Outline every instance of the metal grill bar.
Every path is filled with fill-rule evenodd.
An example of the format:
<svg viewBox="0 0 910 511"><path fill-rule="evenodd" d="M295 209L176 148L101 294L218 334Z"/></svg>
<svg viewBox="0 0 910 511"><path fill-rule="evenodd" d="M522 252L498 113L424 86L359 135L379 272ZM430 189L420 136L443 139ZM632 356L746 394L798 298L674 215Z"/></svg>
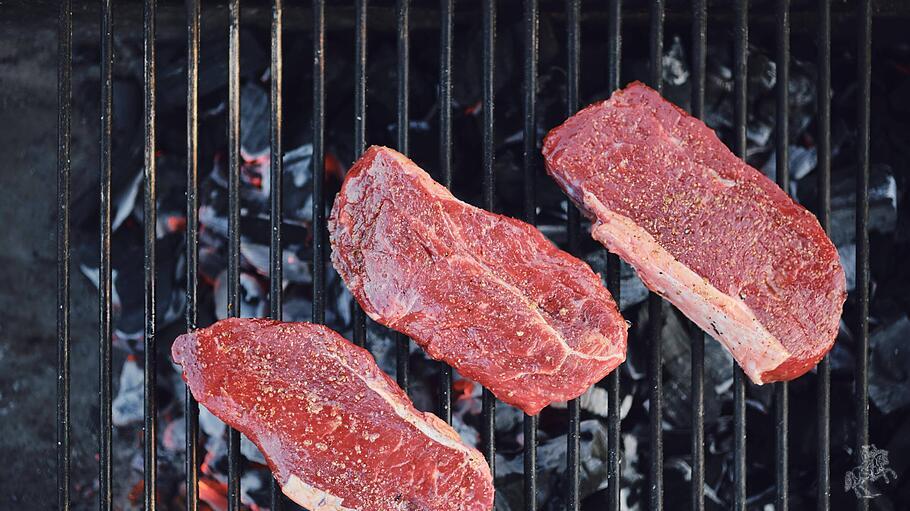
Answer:
<svg viewBox="0 0 910 511"><path fill-rule="evenodd" d="M440 174L443 185L448 189L452 186L452 59L454 0L440 0L440 81L439 85L440 119L439 135L440 167ZM445 422L450 424L452 419L452 368L444 362L437 362L440 373L438 414Z"/></svg>
<svg viewBox="0 0 910 511"><path fill-rule="evenodd" d="M156 165L155 151L156 135L155 110L156 101L155 90L156 80L155 29L156 0L145 0L143 8L143 38L144 100L144 248L145 294L144 371L143 393L144 397L144 494L145 510L157 509L156 489L157 473L157 419L156 374L157 347L156 330L156 224L157 220Z"/></svg>
<svg viewBox="0 0 910 511"><path fill-rule="evenodd" d="M270 317L274 320L282 320L283 290L282 214L283 168L282 132L282 30L283 4L282 0L273 0L270 36L270 187L270 240L269 293ZM279 511L283 506L283 497L277 482L273 477L270 481L270 499L271 511Z"/></svg>
<svg viewBox="0 0 910 511"><path fill-rule="evenodd" d="M869 336L868 320L870 296L870 265L868 220L869 216L870 146L870 110L872 54L871 49L872 25L870 0L860 0L858 7L859 26L857 55L858 89L858 124L856 194L856 234L857 238L856 263L856 284L858 312L858 322L856 330L857 350L854 389L856 404L856 442L854 453L856 464L862 464L862 447L869 444L868 364ZM869 499L859 498L857 502L857 509L865 510L869 508Z"/></svg>
<svg viewBox="0 0 910 511"><path fill-rule="evenodd" d="M198 287L198 235L199 231L198 200L198 83L200 32L200 5L198 0L188 0L186 4L187 10L187 33L188 39L187 62L187 192L186 273L186 325L187 333L197 328ZM186 511L196 511L198 507L198 473L199 469L198 450L199 426L199 407L187 385L185 389L186 407Z"/></svg>
<svg viewBox="0 0 910 511"><path fill-rule="evenodd" d="M649 390L649 423L650 457L649 471L650 489L650 509L655 510L663 510L663 480L662 393L662 366L661 333L663 322L663 300L655 293L651 292L648 297L649 323L649 349L648 368ZM650 3L650 55L649 60L651 84L658 92L662 92L662 64L663 44L664 0L655 0Z"/></svg>
<svg viewBox="0 0 910 511"><path fill-rule="evenodd" d="M397 52L398 56L397 69L397 142L398 150L404 154L408 154L409 105L409 0L396 0L397 40ZM410 341L406 335L396 332L396 379L399 386L407 393L408 389L408 375L409 349Z"/></svg>
<svg viewBox="0 0 910 511"><path fill-rule="evenodd" d="M56 417L57 429L56 435L57 445L57 498L59 510L66 511L70 509L70 437L71 433L70 414L70 277L71 262L70 241L70 198L71 164L70 156L72 97L71 77L72 73L72 9L70 0L61 0L58 21L58 68L57 199L57 337L58 346L57 363Z"/></svg>
<svg viewBox="0 0 910 511"><path fill-rule="evenodd" d="M607 508L613 511L620 511L621 472L620 457L621 440L620 389L619 377L620 369L616 368L607 378L608 402L608 450L607 467L608 495ZM617 90L620 85L621 31L621 0L610 0L608 7L608 74L607 85L610 90ZM617 254L607 253L607 285L617 304L621 301L620 290L620 262Z"/></svg>
<svg viewBox="0 0 910 511"><path fill-rule="evenodd" d="M776 177L778 185L783 189L785 193L789 193L789 134L788 101L790 37L790 0L778 0L776 5L777 39L776 70ZM775 510L784 511L788 510L788 409L789 394L787 382L777 382L775 386L775 413L776 435L775 456L776 464L775 469L776 483Z"/></svg>
<svg viewBox="0 0 910 511"><path fill-rule="evenodd" d="M364 151L366 147L365 129L366 115L366 73L367 51L367 0L357 0L355 4L355 39L354 100L354 148L355 158L359 157ZM366 343L366 315L357 302L353 299L353 340L356 345L364 347Z"/></svg>
<svg viewBox="0 0 910 511"><path fill-rule="evenodd" d="M240 293L240 201L239 197L240 175L240 78L239 41L240 0L231 0L229 4L228 104L228 154L229 170L228 181L229 211L228 215L229 227L227 277L227 316L232 317L240 317L241 298ZM228 504L230 511L240 511L240 480L241 476L240 457L240 433L232 428L228 428Z"/></svg>
<svg viewBox="0 0 910 511"><path fill-rule="evenodd" d="M566 117L573 115L577 110L579 103L580 27L580 0L567 0L566 5L567 42L566 93ZM566 509L570 511L578 511L580 504L579 486L580 412L578 399L573 399L567 403L568 419L567 446L567 498ZM568 210L567 225L569 254L578 255L580 236L580 211L568 200Z"/></svg>
<svg viewBox="0 0 910 511"><path fill-rule="evenodd" d="M817 148L818 160L817 164L818 182L818 217L821 225L826 233L830 233L831 171L831 103L830 99L831 83L831 45L830 41L831 33L830 0L819 0L817 12L819 19L817 47L818 54L817 77L817 115L818 133ZM830 364L827 354L818 366L817 395L816 403L818 422L817 469L818 473L817 496L817 511L828 511L830 507Z"/></svg>
<svg viewBox="0 0 910 511"><path fill-rule="evenodd" d="M494 130L494 94L496 11L497 0L484 0L482 7L482 38L483 42L482 57L482 80L483 98L482 117L483 129L482 150L483 168L482 199L484 208L494 212L495 183L494 162L495 147ZM495 415L496 399L488 389L484 388L482 392L481 449L490 466L491 473L495 475Z"/></svg>
<svg viewBox="0 0 910 511"><path fill-rule="evenodd" d="M111 356L112 342L111 319L112 297L111 248L111 219L112 131L111 115L112 111L113 23L111 0L101 0L101 68L100 171L100 253L99 276L99 350L100 364L99 400L100 414L99 449L99 498L101 511L110 511L112 507L112 362Z"/></svg>
<svg viewBox="0 0 910 511"><path fill-rule="evenodd" d="M692 335L691 358L691 382L690 395L692 411L692 462L691 510L696 511L703 511L705 507L704 498L705 472L704 441L704 363L705 333L690 322L690 331ZM707 44L707 0L695 0L693 6L693 54L692 66L693 76L692 115L703 120L705 109L706 66Z"/></svg>
<svg viewBox="0 0 910 511"><path fill-rule="evenodd" d="M313 154L312 158L314 183L313 192L313 266L314 270L313 289L313 303L312 322L321 324L325 322L326 251L327 231L325 209L325 153L324 136L325 114L325 58L324 54L325 32L324 0L313 0L312 6L313 12Z"/></svg>
<svg viewBox="0 0 910 511"><path fill-rule="evenodd" d="M747 94L748 4L748 0L737 0L735 6L734 48L734 151L738 157L745 159L746 154ZM746 416L745 393L745 376L742 370L733 362L734 439L734 511L744 511L746 503Z"/></svg>
<svg viewBox="0 0 910 511"><path fill-rule="evenodd" d="M533 225L536 223L536 207L535 186L537 157L536 121L538 46L538 0L524 0L524 20L525 36L524 41L523 112L524 116L523 139L523 155L524 205L525 221ZM524 446L524 510L529 511L537 511L537 417L525 414L523 426Z"/></svg>

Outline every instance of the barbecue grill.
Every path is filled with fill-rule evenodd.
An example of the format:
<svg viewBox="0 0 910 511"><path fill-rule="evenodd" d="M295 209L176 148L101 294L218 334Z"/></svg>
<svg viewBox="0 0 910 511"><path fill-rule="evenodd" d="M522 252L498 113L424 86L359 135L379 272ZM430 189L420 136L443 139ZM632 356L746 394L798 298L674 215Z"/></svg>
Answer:
<svg viewBox="0 0 910 511"><path fill-rule="evenodd" d="M268 316L282 320L283 244L287 244L283 222L284 137L283 38L288 16L308 24L312 35L312 274L312 322L326 322L328 245L326 229L327 181L326 97L336 92L326 89L326 28L339 16L337 31L353 40L353 141L353 153L359 155L369 143L367 85L395 89L394 146L407 155L411 146L411 37L412 7L430 21L438 39L437 101L438 161L427 162L439 181L450 188L457 179L453 116L453 40L459 15L481 23L480 60L481 206L492 211L496 205L497 20L506 8L521 12L523 30L520 62L522 126L520 210L523 221L537 222L537 177L543 167L539 152L539 21L544 15L560 21L558 37L564 57L564 116L582 107L582 27L592 27L608 46L604 90L619 89L627 74L621 70L629 31L648 31L647 84L662 90L666 22L690 26L691 114L703 118L706 112L706 68L710 21L732 26L732 148L739 157L747 157L750 15L754 29L774 36L776 52L775 176L780 187L790 191L789 89L791 10L799 15L800 30L815 33L816 88L831 91L832 20L845 20L854 37L857 84L856 198L856 319L849 318L855 344L852 449L856 464L862 463L862 447L870 444L868 382L870 275L869 225L870 151L870 97L872 93L872 22L875 14L910 15L905 5L862 0L846 5L820 0L813 5L785 0L758 2L750 9L748 0L719 3L697 0L687 3L600 1L494 1L385 2L312 0L311 5L241 5L240 0L227 0L227 113L227 316L241 314L241 23L253 18L270 29L269 106L269 203ZM186 283L185 329L200 327L200 165L200 45L202 18L213 8L198 0L185 1L186 91L158 89L156 0L146 0L142 8L144 152L142 189L144 248L144 353L151 354L170 348L160 341L157 285L156 210L157 199L156 108L162 94L186 94ZM70 328L72 254L71 247L71 133L73 94L74 15L71 0L59 1L57 228L57 500L59 509L70 509L72 501L70 391L72 356ZM99 308L98 354L100 361L98 494L102 511L113 509L113 347L112 222L114 20L111 0L102 0L100 33L101 106L100 161L98 302ZM691 477L688 492L669 494L664 487L662 351L661 336L665 306L657 295L648 296L647 357L648 410L646 491L638 509L706 509L705 424L705 334L691 329ZM827 356L817 368L815 421L790 423L788 383L773 383L774 449L773 509L787 509L791 493L790 427L817 430L814 508L823 510L848 504L830 501L842 480L831 469L831 366ZM580 488L581 406L577 400L567 403L565 509L623 509L621 370L606 378L607 426L606 486L585 500ZM747 379L735 366L732 387L732 509L743 510L756 504L747 500ZM156 397L156 356L144 356L142 369L144 376L144 509L164 507L157 499L158 408ZM832 111L829 93L819 93L815 123L817 197L815 212L826 231L830 228ZM398 51L394 83L376 83L368 73L370 23L379 18L394 28ZM199 507L200 433L198 405L186 390L186 507L192 511ZM523 416L523 510L537 510L538 417ZM241 510L241 436L229 431L227 493L229 510ZM479 449L491 463L495 460L495 397L483 390ZM441 366L436 414L451 423L453 410L452 369ZM577 255L585 236L583 219L571 203L566 211L565 246ZM398 385L409 388L409 339L398 335L395 362ZM605 282L619 303L621 263L613 254L606 257ZM368 319L355 306L351 339L360 346L368 344ZM270 509L293 508L272 482ZM858 498L854 506L867 510L873 500Z"/></svg>

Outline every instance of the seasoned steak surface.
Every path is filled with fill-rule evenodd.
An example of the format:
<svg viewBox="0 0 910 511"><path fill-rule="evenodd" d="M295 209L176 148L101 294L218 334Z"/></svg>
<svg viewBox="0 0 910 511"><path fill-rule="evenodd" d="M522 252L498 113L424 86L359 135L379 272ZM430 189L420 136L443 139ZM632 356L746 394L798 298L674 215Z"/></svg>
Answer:
<svg viewBox="0 0 910 511"><path fill-rule="evenodd" d="M494 492L490 470L479 452L463 444L454 430L432 414L418 412L402 390L379 369L370 354L326 327L307 323L286 323L261 319L224 319L211 327L178 337L172 348L173 359L184 368L184 377L195 398L215 415L250 438L261 449L285 494L304 508L314 511L376 510L390 511L447 510L486 511L492 509Z"/></svg>
<svg viewBox="0 0 910 511"><path fill-rule="evenodd" d="M832 348L845 298L845 279L836 250L814 217L758 171L734 156L705 124L663 99L656 91L636 82L604 101L585 108L546 135L543 151L548 172L594 222L592 236L633 265L647 286L670 301L699 326L724 344L755 383L794 379L809 370Z"/></svg>
<svg viewBox="0 0 910 511"><path fill-rule="evenodd" d="M531 225L462 203L405 156L385 147L371 147L351 169L335 202L329 221L333 264L367 314L380 323L410 336L432 357L449 363L465 376L481 383L500 399L534 415L551 402L575 398L625 360L627 326L602 283L586 264L558 249Z"/></svg>

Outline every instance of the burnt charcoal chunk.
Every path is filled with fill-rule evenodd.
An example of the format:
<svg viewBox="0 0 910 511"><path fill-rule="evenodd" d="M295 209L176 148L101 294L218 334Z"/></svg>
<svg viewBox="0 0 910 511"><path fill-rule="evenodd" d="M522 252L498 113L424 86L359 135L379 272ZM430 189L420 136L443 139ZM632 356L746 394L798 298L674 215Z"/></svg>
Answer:
<svg viewBox="0 0 910 511"><path fill-rule="evenodd" d="M870 397L877 408L887 415L910 405L910 347L906 344L910 336L910 322L906 315L891 324L883 327L873 333L870 339Z"/></svg>

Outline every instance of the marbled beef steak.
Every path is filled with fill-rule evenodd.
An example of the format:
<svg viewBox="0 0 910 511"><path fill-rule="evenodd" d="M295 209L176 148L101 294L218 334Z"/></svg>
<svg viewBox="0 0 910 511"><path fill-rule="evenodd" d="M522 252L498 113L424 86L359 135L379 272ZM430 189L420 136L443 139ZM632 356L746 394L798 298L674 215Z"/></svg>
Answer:
<svg viewBox="0 0 910 511"><path fill-rule="evenodd" d="M589 266L557 248L531 225L462 203L405 156L385 147L370 147L350 171L336 200L329 221L333 264L367 314L379 323L409 335L432 357L449 363L465 376L481 383L502 400L534 415L551 402L576 398L625 359L627 327L613 300Z"/></svg>
<svg viewBox="0 0 910 511"><path fill-rule="evenodd" d="M585 108L546 135L543 151L548 171L572 199L593 221L592 236L634 266L647 286L664 297L727 348L753 382L759 383L794 379L811 369L832 347L845 297L845 278L836 250L813 215L795 202L765 176L733 155L708 127L640 83L633 83L607 100Z"/></svg>
<svg viewBox="0 0 910 511"><path fill-rule="evenodd" d="M208 328L178 337L172 348L173 359L183 367L184 377L196 399L220 419L246 435L261 449L285 494L310 511L380 510L384 511L453 510L487 511L492 509L494 492L490 470L479 452L463 444L454 430L432 414L418 412L401 389L379 369L370 354L326 327L307 323L286 323L261 319L225 319Z"/></svg>

